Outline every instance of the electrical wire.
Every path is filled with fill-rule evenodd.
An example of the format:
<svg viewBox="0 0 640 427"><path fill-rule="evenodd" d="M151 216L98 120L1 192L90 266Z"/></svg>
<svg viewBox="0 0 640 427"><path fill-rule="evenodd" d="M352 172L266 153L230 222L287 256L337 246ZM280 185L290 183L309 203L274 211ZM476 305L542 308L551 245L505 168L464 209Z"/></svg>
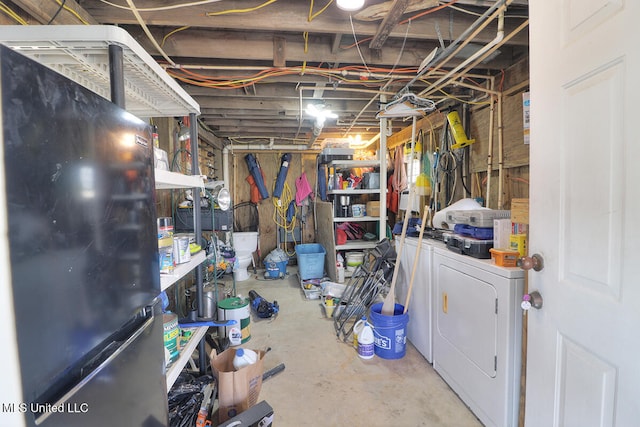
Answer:
<svg viewBox="0 0 640 427"><path fill-rule="evenodd" d="M60 12L60 11L64 9L66 11L70 13L78 19L81 23L85 25L89 25L89 21L88 23L80 14L70 7L66 5L65 6L66 0L56 0L56 1L59 5L60 6L56 12L47 24L48 25L50 25Z"/></svg>
<svg viewBox="0 0 640 427"><path fill-rule="evenodd" d="M300 74L302 70L305 74L322 76L334 81L368 87L379 87L392 80L398 81L403 79L397 77L391 78L369 78L365 80L348 78L344 73L360 73L364 72L373 73L384 73L388 75L390 68L370 68L366 69L361 66L351 66L333 68L315 67L305 66L304 71L299 67L269 68L250 75L238 76L212 76L199 73L182 67L172 68L166 68L167 73L176 79L196 86L220 89L236 89L250 86L273 77ZM406 74L408 79L417 72L417 68L400 68L393 70L394 75L399 76Z"/></svg>
<svg viewBox="0 0 640 427"><path fill-rule="evenodd" d="M272 197L272 199L274 206L273 220L276 225L284 230L285 238L286 242L286 236L290 234L295 247L296 242L294 232L296 226L297 212L294 211L291 221L287 221L287 212L289 204L293 201L293 194L291 189L285 181L281 197L281 198ZM285 246L284 251L289 256L295 255L295 248L293 252L289 252Z"/></svg>
<svg viewBox="0 0 640 427"><path fill-rule="evenodd" d="M164 45L167 39L171 36L181 31L182 31L192 27L189 26L185 26L178 28L170 32L166 35L163 38L161 44L162 47L164 47Z"/></svg>
<svg viewBox="0 0 640 427"><path fill-rule="evenodd" d="M197 6L218 2L223 0L204 0L188 3L184 3L166 6L162 6L149 8L142 8L136 9L140 12L163 11L182 8L188 7ZM110 2L106 0L98 0L101 2L115 8L131 11L131 8L126 6L120 5Z"/></svg>
<svg viewBox="0 0 640 427"><path fill-rule="evenodd" d="M63 0L61 1L63 2L59 3L59 7L53 15L49 20L46 25L51 25L54 20L56 19L59 14L63 9L65 5L66 1L67 0Z"/></svg>
<svg viewBox="0 0 640 427"><path fill-rule="evenodd" d="M27 21L26 21L3 2L0 2L0 11L4 12L4 13L17 22L22 25L29 25Z"/></svg>
<svg viewBox="0 0 640 427"><path fill-rule="evenodd" d="M409 20L403 41L401 47L401 48L391 69L387 75L386 77L390 77L394 71L402 56L404 52L405 47L411 25L411 20Z"/></svg>
<svg viewBox="0 0 640 427"><path fill-rule="evenodd" d="M132 12L136 18L136 19L151 42L158 51L170 64L174 66L176 65L168 56L154 38L151 33L132 0L126 0L130 7Z"/></svg>
<svg viewBox="0 0 640 427"><path fill-rule="evenodd" d="M314 14L312 13L314 5L314 0L310 0L310 9L309 13L308 22L310 22L325 11L333 2L333 0L329 0L326 5L317 12Z"/></svg>
<svg viewBox="0 0 640 427"><path fill-rule="evenodd" d="M208 12L204 15L209 16L219 16L228 14L239 13L246 13L255 11L267 6L277 1L278 0L267 0L267 1L257 6L249 8L241 9L232 9L223 11L215 12Z"/></svg>
<svg viewBox="0 0 640 427"><path fill-rule="evenodd" d="M449 2L439 6L432 8L429 9L423 12L417 14L405 20L399 22L399 25L405 24L411 20L414 20L427 15L435 12L450 6L458 2L460 0L453 0Z"/></svg>
<svg viewBox="0 0 640 427"><path fill-rule="evenodd" d="M363 64L367 71L370 72L369 68L368 67L360 49L359 44L357 41L357 37L355 31L355 29L353 23L352 16L350 13L349 18L349 20L352 32L353 37L356 42L355 46Z"/></svg>

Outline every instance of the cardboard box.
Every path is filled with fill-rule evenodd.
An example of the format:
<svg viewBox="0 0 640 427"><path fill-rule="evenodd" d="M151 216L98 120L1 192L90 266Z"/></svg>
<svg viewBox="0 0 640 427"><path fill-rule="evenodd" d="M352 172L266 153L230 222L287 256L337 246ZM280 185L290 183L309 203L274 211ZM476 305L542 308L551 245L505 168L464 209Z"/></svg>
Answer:
<svg viewBox="0 0 640 427"><path fill-rule="evenodd" d="M258 355L258 360L255 364L249 365L236 371L233 366L233 360L236 352L236 348L230 348L217 355L214 349L210 355L212 370L218 382L218 417L220 423L234 417L257 403L262 383L264 351L254 350Z"/></svg>
<svg viewBox="0 0 640 427"><path fill-rule="evenodd" d="M370 201L366 203L366 208L365 208L367 217L368 216L379 216L380 214L380 202L378 201Z"/></svg>
<svg viewBox="0 0 640 427"><path fill-rule="evenodd" d="M512 230L512 224L511 219L505 218L501 219L493 219L493 232L494 248L510 248L510 237Z"/></svg>
<svg viewBox="0 0 640 427"><path fill-rule="evenodd" d="M527 252L527 238L526 234L512 234L510 237L510 250L518 252L521 257L526 256Z"/></svg>

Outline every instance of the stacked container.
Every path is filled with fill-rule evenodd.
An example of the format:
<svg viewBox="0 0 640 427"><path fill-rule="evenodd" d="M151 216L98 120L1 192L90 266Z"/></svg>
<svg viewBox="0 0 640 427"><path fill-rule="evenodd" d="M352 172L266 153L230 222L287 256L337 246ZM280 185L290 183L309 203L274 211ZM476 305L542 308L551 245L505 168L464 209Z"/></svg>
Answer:
<svg viewBox="0 0 640 427"><path fill-rule="evenodd" d="M510 210L477 209L475 210L454 210L447 212L447 222L455 224L453 233L444 233L444 240L450 250L462 254L482 259L487 259L491 258L491 254L489 250L494 247L494 235L493 228L495 219L501 219L510 218Z"/></svg>

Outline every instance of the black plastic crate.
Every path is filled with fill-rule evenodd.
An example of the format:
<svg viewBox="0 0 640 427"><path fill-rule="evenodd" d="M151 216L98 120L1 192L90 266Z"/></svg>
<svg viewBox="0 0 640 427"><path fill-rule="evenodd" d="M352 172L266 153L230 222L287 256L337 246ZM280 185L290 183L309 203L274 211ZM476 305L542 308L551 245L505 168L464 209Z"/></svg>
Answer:
<svg viewBox="0 0 640 427"><path fill-rule="evenodd" d="M215 226L215 231L231 231L233 228L233 213L232 209L225 211L218 209L214 209L214 217L215 223L212 223L212 210L209 208L201 208L201 220L202 230L209 231L213 231L213 226ZM177 208L175 212L175 230L179 232L186 231L193 231L193 208Z"/></svg>

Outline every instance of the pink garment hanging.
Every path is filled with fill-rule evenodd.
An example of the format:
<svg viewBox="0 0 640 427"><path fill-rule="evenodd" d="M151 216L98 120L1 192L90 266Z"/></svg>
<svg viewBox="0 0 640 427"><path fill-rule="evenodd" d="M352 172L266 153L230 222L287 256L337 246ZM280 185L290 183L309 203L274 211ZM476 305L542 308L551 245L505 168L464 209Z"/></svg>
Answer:
<svg viewBox="0 0 640 427"><path fill-rule="evenodd" d="M404 165L404 149L402 145L399 145L395 147L394 160L393 189L398 193L400 193L407 188L408 184L407 177Z"/></svg>
<svg viewBox="0 0 640 427"><path fill-rule="evenodd" d="M394 213L398 213L400 194L403 190L407 188L407 177L404 165L404 150L402 144L396 147L394 154L394 170L393 174L388 181L388 187L387 208Z"/></svg>
<svg viewBox="0 0 640 427"><path fill-rule="evenodd" d="M296 194L295 198L297 206L301 206L303 201L307 197L313 193L312 189L308 181L305 173L304 172L295 180L296 190Z"/></svg>

